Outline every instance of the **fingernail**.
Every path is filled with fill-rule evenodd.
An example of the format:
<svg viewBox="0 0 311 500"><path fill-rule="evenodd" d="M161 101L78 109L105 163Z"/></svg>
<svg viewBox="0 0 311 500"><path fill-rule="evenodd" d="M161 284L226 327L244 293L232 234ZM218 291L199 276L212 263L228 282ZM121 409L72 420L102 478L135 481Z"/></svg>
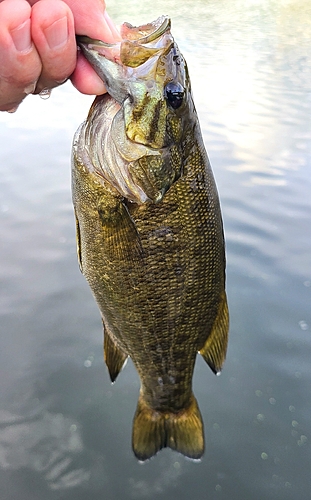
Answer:
<svg viewBox="0 0 311 500"><path fill-rule="evenodd" d="M54 22L54 23L44 30L45 36L50 49L58 49L65 45L68 39L68 27L67 18L65 15L64 17Z"/></svg>
<svg viewBox="0 0 311 500"><path fill-rule="evenodd" d="M17 51L22 52L26 52L30 50L32 46L32 44L30 32L30 18L16 28L10 31L11 35L14 44Z"/></svg>
<svg viewBox="0 0 311 500"><path fill-rule="evenodd" d="M60 80L55 80L56 83L60 85L64 84L69 78L70 77L65 77L67 78L64 78Z"/></svg>
<svg viewBox="0 0 311 500"><path fill-rule="evenodd" d="M24 93L27 95L34 93L34 92L36 88L37 81L35 81L24 88Z"/></svg>
<svg viewBox="0 0 311 500"><path fill-rule="evenodd" d="M15 113L17 110L19 106L18 104L17 106L12 108L6 111L9 113Z"/></svg>

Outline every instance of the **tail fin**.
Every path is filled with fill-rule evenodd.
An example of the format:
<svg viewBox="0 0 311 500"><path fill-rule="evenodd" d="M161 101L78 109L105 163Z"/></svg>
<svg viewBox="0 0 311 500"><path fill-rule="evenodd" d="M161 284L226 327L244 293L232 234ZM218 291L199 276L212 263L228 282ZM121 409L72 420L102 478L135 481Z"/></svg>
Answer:
<svg viewBox="0 0 311 500"><path fill-rule="evenodd" d="M153 410L145 401L141 393L138 403L136 412L134 417L132 441L133 452L138 459L142 461L149 459L161 449L165 447L169 447L192 459L198 459L204 454L204 431L202 419L195 397L192 394L190 406L176 413L170 412L162 412Z"/></svg>

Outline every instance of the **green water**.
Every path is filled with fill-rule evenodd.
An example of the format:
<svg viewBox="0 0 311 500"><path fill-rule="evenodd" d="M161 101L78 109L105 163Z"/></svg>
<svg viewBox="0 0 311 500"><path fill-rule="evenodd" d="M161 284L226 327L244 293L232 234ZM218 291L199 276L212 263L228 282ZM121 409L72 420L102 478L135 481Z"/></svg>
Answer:
<svg viewBox="0 0 311 500"><path fill-rule="evenodd" d="M117 500L121 499L238 500L309 500L311 496L311 80L311 3L307 0L231 0L179 2L175 0L118 2L108 2L109 12L116 21L128 20L136 25L167 13L172 19L172 31L187 60L200 121L221 198L226 237L228 289L231 323L228 357L221 377L215 377L199 357L194 378L194 389L205 421L206 452L202 461L196 464L169 450L164 450L148 463L139 465L131 453L131 429L139 388L138 378L130 361L112 387L102 358L102 333L98 310L77 265L70 187L70 152L73 133L85 117L92 98L80 95L68 84L52 92L50 100L29 96L15 115L0 113L0 378L0 470L1 500Z"/></svg>

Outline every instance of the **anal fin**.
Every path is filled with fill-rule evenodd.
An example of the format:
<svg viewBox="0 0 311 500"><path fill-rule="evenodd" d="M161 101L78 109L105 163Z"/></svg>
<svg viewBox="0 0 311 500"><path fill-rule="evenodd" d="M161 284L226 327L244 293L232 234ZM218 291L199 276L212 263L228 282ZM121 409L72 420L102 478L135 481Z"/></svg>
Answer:
<svg viewBox="0 0 311 500"><path fill-rule="evenodd" d="M140 394L136 412L134 418L133 426L132 443L133 451L136 457L142 461L149 459L161 449L167 447L179 452L188 457L194 459L198 459L204 454L204 432L202 418L195 398L192 394L190 405L186 408L179 411L178 413L157 411L151 408L144 399L143 394Z"/></svg>
<svg viewBox="0 0 311 500"><path fill-rule="evenodd" d="M225 360L228 342L229 320L229 314L226 293L223 292L222 300L220 302L217 315L211 332L202 348L199 352L212 370L216 374L220 373L220 371Z"/></svg>
<svg viewBox="0 0 311 500"><path fill-rule="evenodd" d="M120 348L116 346L109 333L107 328L103 321L104 333L104 359L110 376L111 382L114 382L122 369L128 357Z"/></svg>

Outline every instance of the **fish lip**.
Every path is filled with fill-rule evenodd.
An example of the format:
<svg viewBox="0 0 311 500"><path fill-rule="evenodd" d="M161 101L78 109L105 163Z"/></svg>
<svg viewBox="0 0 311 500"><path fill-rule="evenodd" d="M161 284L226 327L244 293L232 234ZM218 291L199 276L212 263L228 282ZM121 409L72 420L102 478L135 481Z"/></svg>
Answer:
<svg viewBox="0 0 311 500"><path fill-rule="evenodd" d="M152 42L161 37L165 32L169 30L171 26L171 22L169 16L161 16L154 21L146 25L135 27L128 23L124 23L121 28L121 33L122 39L134 42L141 44L147 44ZM146 28L149 26L153 26L156 28L149 33L149 34L133 40L122 36L125 27L134 30L134 29L138 30L140 28Z"/></svg>
<svg viewBox="0 0 311 500"><path fill-rule="evenodd" d="M152 42L161 37L171 26L171 19L167 16L160 16L159 18L145 26L153 26L156 28L149 34L135 39L127 38L126 36L122 36L122 27L126 27L130 29L139 29L140 27L135 27L128 23L124 23L121 27L121 36L122 40L115 43L109 43L99 39L94 39L86 35L76 35L76 40L78 45L83 44L92 45L107 48L111 48L116 47L124 41L129 41L135 44L147 44Z"/></svg>
<svg viewBox="0 0 311 500"><path fill-rule="evenodd" d="M108 43L98 39L94 39L85 35L76 35L76 42L79 47L81 44L86 45L96 45L104 47L111 48L118 45L120 42L116 43Z"/></svg>

